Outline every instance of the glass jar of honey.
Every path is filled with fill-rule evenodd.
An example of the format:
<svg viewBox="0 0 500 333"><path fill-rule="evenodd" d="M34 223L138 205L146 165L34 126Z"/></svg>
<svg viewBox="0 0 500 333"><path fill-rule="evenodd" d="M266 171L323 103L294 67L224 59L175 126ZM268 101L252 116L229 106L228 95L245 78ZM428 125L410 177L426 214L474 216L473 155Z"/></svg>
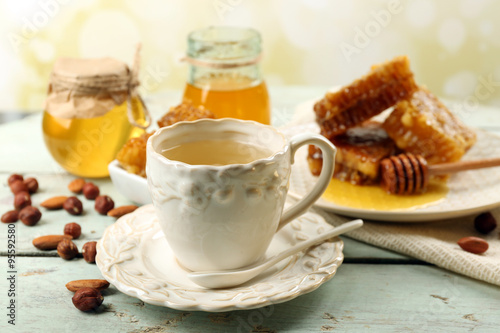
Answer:
<svg viewBox="0 0 500 333"><path fill-rule="evenodd" d="M115 159L117 153L129 138L140 135L150 123L149 115L142 100L136 91L138 85L137 68L130 70L126 64L112 58L86 59L61 58L55 63L50 79L48 96L46 100L42 123L44 139L47 147L54 159L65 169L72 174L83 177L105 177L109 175L108 164Z"/></svg>
<svg viewBox="0 0 500 333"><path fill-rule="evenodd" d="M259 65L261 54L261 40L260 35L256 30L247 28L217 26L195 31L188 35L188 51L185 60L190 65L188 78L183 98L184 102L190 102L196 106L202 106L211 111L219 118L229 117L255 121L265 124L270 124L271 117L269 96L266 85L261 76Z"/></svg>

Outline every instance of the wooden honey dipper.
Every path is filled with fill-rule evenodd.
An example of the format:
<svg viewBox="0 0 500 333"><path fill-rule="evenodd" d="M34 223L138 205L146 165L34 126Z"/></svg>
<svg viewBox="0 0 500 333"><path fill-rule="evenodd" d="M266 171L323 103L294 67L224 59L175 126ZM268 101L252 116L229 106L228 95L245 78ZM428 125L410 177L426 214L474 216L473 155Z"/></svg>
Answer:
<svg viewBox="0 0 500 333"><path fill-rule="evenodd" d="M412 194L425 190L428 184L429 176L434 175L439 175L453 173L468 170L500 166L500 158L496 158L470 161L464 161L452 163L447 163L432 165L428 165L426 161L421 155L405 154L390 157L382 160L380 165L381 175L381 187L390 194Z"/></svg>

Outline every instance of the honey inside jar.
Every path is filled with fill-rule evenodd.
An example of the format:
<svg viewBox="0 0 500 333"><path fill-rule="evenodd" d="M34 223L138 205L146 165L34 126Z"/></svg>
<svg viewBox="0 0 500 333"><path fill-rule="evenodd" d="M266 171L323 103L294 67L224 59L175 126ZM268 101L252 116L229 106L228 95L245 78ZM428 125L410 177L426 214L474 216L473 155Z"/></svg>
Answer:
<svg viewBox="0 0 500 333"><path fill-rule="evenodd" d="M252 79L243 76L229 78L225 77L210 78L200 78L193 84L187 83L184 94L184 101L190 101L195 105L202 105L207 109L213 112L217 118L231 117L240 119L253 120L265 124L270 124L270 103L266 85L264 81L254 85Z"/></svg>
<svg viewBox="0 0 500 333"><path fill-rule="evenodd" d="M112 58L91 58L87 59L62 57L56 60L49 81L48 94L45 103L42 126L46 147L56 162L69 172L79 177L105 177L109 175L108 164L115 159L118 152L125 143L132 137L141 135L151 122L150 116L146 107L137 91L138 84L138 47L135 58L134 66L131 70L127 64Z"/></svg>
<svg viewBox="0 0 500 333"><path fill-rule="evenodd" d="M256 30L247 28L217 26L195 31L188 35L188 51L185 60L189 65L189 73L183 98L184 102L192 103L196 107L201 106L215 114L218 119L227 117L248 120L253 120L265 124L270 124L271 120L270 102L266 84L261 76L259 64L261 56L261 40L260 35Z"/></svg>
<svg viewBox="0 0 500 333"><path fill-rule="evenodd" d="M45 143L53 158L67 171L75 175L83 177L105 177L109 175L107 166L115 158L118 151L129 138L140 135L144 131L130 124L127 115L127 101L117 106L102 116L93 118L79 118L67 119L54 117L49 112L44 112L42 124ZM141 113L141 106L136 100L132 100L135 112Z"/></svg>

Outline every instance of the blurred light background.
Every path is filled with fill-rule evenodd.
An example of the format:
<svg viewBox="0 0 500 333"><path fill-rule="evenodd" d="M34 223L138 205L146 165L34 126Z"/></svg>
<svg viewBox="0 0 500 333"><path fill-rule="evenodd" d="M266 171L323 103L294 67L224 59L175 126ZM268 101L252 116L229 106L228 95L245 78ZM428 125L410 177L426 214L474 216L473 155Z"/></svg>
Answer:
<svg viewBox="0 0 500 333"><path fill-rule="evenodd" d="M460 100L477 95L477 89L483 89L479 103L500 106L500 1L488 0L235 0L120 0L21 0L1 0L0 5L0 67L0 111L22 110L27 111L40 111L46 94L48 77L55 59L61 56L86 57L112 56L131 63L137 42L143 43L141 76L148 76L149 84L144 94L158 94L170 89L183 89L187 73L187 66L179 61L186 49L186 36L190 31L212 25L233 25L254 27L262 33L264 50L262 70L269 85L320 85L326 87L348 83L369 70L371 65L401 54L409 55L418 82L426 85L439 96Z"/></svg>

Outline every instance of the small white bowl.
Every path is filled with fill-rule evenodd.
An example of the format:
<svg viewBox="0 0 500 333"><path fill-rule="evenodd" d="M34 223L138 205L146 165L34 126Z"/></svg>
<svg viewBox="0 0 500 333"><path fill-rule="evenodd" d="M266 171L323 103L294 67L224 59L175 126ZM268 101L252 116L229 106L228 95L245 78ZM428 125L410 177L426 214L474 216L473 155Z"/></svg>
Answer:
<svg viewBox="0 0 500 333"><path fill-rule="evenodd" d="M108 168L112 182L119 192L127 198L132 201L141 205L148 204L152 202L149 192L146 178L127 172L126 170L122 168L117 160L113 160L108 166Z"/></svg>

